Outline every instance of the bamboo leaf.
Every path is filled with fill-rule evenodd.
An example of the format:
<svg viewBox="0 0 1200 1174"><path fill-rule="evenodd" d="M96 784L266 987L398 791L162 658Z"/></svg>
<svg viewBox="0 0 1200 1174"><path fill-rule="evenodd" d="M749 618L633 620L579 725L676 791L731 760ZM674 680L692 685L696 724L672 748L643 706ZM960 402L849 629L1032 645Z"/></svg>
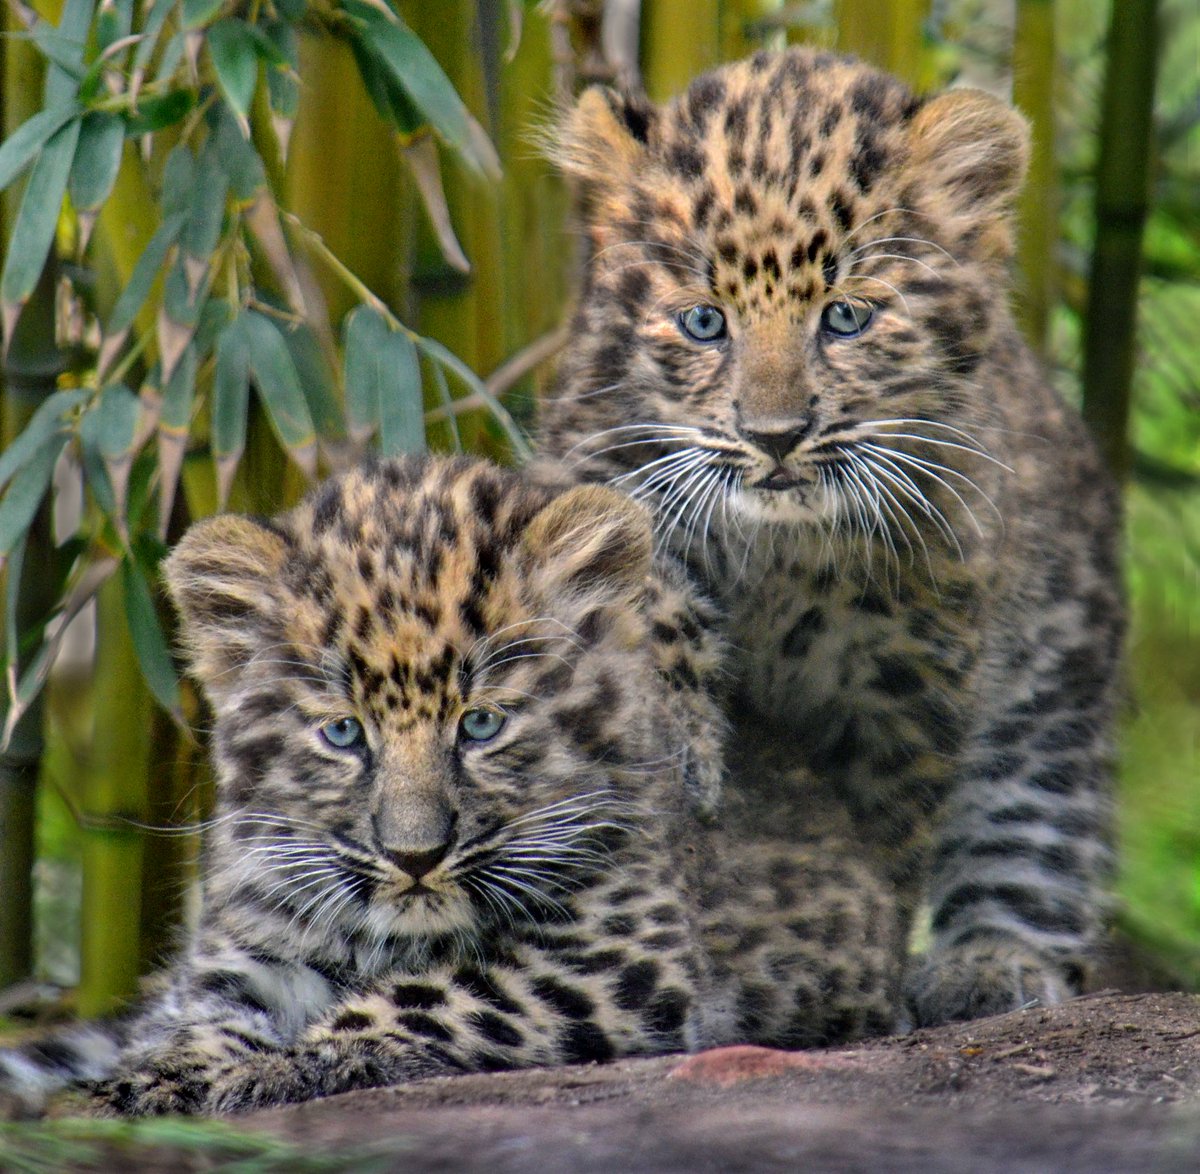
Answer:
<svg viewBox="0 0 1200 1174"><path fill-rule="evenodd" d="M42 402L22 431L0 454L0 489L35 455L42 445L56 432L64 431L63 416L88 398L88 393L81 390L61 390L53 393Z"/></svg>
<svg viewBox="0 0 1200 1174"><path fill-rule="evenodd" d="M223 0L182 0L182 21L184 30L190 30L198 28L208 23L222 7Z"/></svg>
<svg viewBox="0 0 1200 1174"><path fill-rule="evenodd" d="M160 704L178 717L180 704L179 683L158 618L150 588L143 570L135 558L127 557L121 563L123 594L126 618L138 662L150 691Z"/></svg>
<svg viewBox="0 0 1200 1174"><path fill-rule="evenodd" d="M112 45L131 33L134 4L132 0L102 0L96 19L96 38L98 51L102 54Z"/></svg>
<svg viewBox="0 0 1200 1174"><path fill-rule="evenodd" d="M289 351L280 332L270 319L254 311L246 311L240 320L249 358L250 369L274 431L281 444L308 478L314 477L316 470L316 440L313 422Z"/></svg>
<svg viewBox="0 0 1200 1174"><path fill-rule="evenodd" d="M59 129L45 143L30 175L12 231L0 281L0 312L3 316L4 338L9 340L21 310L39 279L52 243L80 130L80 121L76 118Z"/></svg>
<svg viewBox="0 0 1200 1174"><path fill-rule="evenodd" d="M284 337L297 372L318 436L326 440L337 442L346 440L347 436L343 411L338 399L333 375L314 330L303 322L295 328L285 332Z"/></svg>
<svg viewBox="0 0 1200 1174"><path fill-rule="evenodd" d="M69 188L72 203L77 212L93 211L103 204L113 189L120 165L126 127L119 116L108 112L94 111L85 114L81 122L78 141L70 173Z"/></svg>
<svg viewBox="0 0 1200 1174"><path fill-rule="evenodd" d="M168 155L164 165L161 197L160 201L165 221L175 215L187 212L192 202L196 167L195 159L190 149L181 144L173 148Z"/></svg>
<svg viewBox="0 0 1200 1174"><path fill-rule="evenodd" d="M470 273L471 266L455 235L442 181L440 164L437 151L432 139L427 136L416 140L404 147L404 157L412 173L443 256L452 267L464 273Z"/></svg>
<svg viewBox="0 0 1200 1174"><path fill-rule="evenodd" d="M206 150L195 170L191 195L188 206L188 219L181 238L185 250L192 256L207 262L215 249L221 232L228 189L228 178Z"/></svg>
<svg viewBox="0 0 1200 1174"><path fill-rule="evenodd" d="M82 64L94 8L94 0L65 0L56 38L63 51L61 56L52 59L52 65L47 69L44 87L44 106L54 109L75 97L83 71Z"/></svg>
<svg viewBox="0 0 1200 1174"><path fill-rule="evenodd" d="M157 430L157 452L160 477L158 531L160 539L166 535L189 435L198 362L195 343L186 347L163 391Z"/></svg>
<svg viewBox="0 0 1200 1174"><path fill-rule="evenodd" d="M255 40L243 22L229 19L219 21L207 30L207 44L219 85L227 101L245 125L244 129L248 132L247 120L257 80L259 55Z"/></svg>
<svg viewBox="0 0 1200 1174"><path fill-rule="evenodd" d="M476 374L461 360L435 339L422 337L417 340L417 347L431 359L453 374L470 390L472 399L479 407L488 410L503 429L516 456L523 461L531 457L532 451L522 431L510 414Z"/></svg>
<svg viewBox="0 0 1200 1174"><path fill-rule="evenodd" d="M153 0L153 4L145 18L141 32L141 38L135 51L133 62L133 71L138 74L145 70L153 55L166 20L171 11L175 8L175 0Z"/></svg>
<svg viewBox="0 0 1200 1174"><path fill-rule="evenodd" d="M500 175L499 161L490 142L472 118L453 86L426 46L399 18L356 0L345 0L344 9L366 29L371 48L376 52L393 78L446 144L456 151L468 164L492 178Z"/></svg>
<svg viewBox="0 0 1200 1174"><path fill-rule="evenodd" d="M6 659L8 665L16 665L19 661L20 629L18 610L20 602L20 586L28 535L24 532L14 544L9 557L6 569L5 594L5 621Z"/></svg>
<svg viewBox="0 0 1200 1174"><path fill-rule="evenodd" d="M236 468L245 447L249 401L249 353L242 324L242 317L237 317L220 335L217 341L213 388L211 431L211 442L217 475L219 508L224 508Z"/></svg>
<svg viewBox="0 0 1200 1174"><path fill-rule="evenodd" d="M22 536L26 533L49 486L56 462L68 440L63 434L53 434L41 444L22 467L14 475L0 504L0 567Z"/></svg>
<svg viewBox="0 0 1200 1174"><path fill-rule="evenodd" d="M251 142L242 134L232 113L226 107L218 106L211 116L214 121L212 135L209 141L222 169L229 179L230 186L236 199L242 202L248 202L253 199L257 190L266 183L266 173L262 161Z"/></svg>
<svg viewBox="0 0 1200 1174"><path fill-rule="evenodd" d="M415 346L409 336L399 331L389 331L380 360L380 370L383 377L379 389L380 447L385 456L424 451L425 446L424 418L420 367Z"/></svg>
<svg viewBox="0 0 1200 1174"><path fill-rule="evenodd" d="M116 500L100 448L100 436L101 420L98 411L90 410L81 417L78 430L81 461L87 483L97 504L106 517L115 518L117 513Z"/></svg>
<svg viewBox="0 0 1200 1174"><path fill-rule="evenodd" d="M0 190L7 188L33 161L45 142L66 123L78 117L79 107L73 102L57 108L43 110L26 121L0 146Z"/></svg>
<svg viewBox="0 0 1200 1174"><path fill-rule="evenodd" d="M196 99L191 90L175 90L159 96L141 98L135 114L127 120L127 135L134 137L155 132L182 121L192 110Z"/></svg>
<svg viewBox="0 0 1200 1174"><path fill-rule="evenodd" d="M298 110L300 93L298 77L299 65L299 37L294 24L278 20L264 27L261 32L269 39L279 56L279 62L267 70L267 79L270 109L275 115L289 120L295 118Z"/></svg>
<svg viewBox="0 0 1200 1174"><path fill-rule="evenodd" d="M378 427L381 377L379 359L389 325L376 311L365 305L358 307L347 316L344 326L344 378L346 413L350 437L357 445L365 442Z"/></svg>
<svg viewBox="0 0 1200 1174"><path fill-rule="evenodd" d="M93 433L96 446L103 461L113 496L111 515L122 537L127 537L126 506L134 443L140 409L138 397L124 384L114 384L106 387L92 412L97 418Z"/></svg>

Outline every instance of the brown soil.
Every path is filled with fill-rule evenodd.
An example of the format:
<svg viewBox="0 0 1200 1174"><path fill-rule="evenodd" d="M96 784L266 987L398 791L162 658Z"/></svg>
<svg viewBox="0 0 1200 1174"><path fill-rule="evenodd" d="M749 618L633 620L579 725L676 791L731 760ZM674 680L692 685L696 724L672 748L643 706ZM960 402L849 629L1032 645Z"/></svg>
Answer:
<svg viewBox="0 0 1200 1174"><path fill-rule="evenodd" d="M372 1169L414 1171L569 1172L646 1171L683 1172L770 1171L1001 1172L1200 1172L1200 996L1099 993L1051 1009L1033 1009L836 1050L790 1053L747 1047L723 1048L693 1056L624 1061L610 1065L430 1080L402 1087L362 1092L237 1118L238 1127L270 1133L312 1154L344 1155L349 1170L372 1156Z"/></svg>

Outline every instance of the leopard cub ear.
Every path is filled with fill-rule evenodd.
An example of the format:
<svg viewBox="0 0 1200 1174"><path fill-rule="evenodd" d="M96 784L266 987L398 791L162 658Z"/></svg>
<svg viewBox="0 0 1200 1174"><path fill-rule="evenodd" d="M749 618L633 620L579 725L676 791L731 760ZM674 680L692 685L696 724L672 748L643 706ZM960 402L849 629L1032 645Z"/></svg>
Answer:
<svg viewBox="0 0 1200 1174"><path fill-rule="evenodd" d="M182 619L184 640L189 648L197 675L207 680L254 642L259 626L274 615L278 606L277 585L287 558L287 544L281 533L267 524L245 516L226 513L194 524L163 563L167 589Z"/></svg>
<svg viewBox="0 0 1200 1174"><path fill-rule="evenodd" d="M592 87L583 93L574 107L563 116L547 140L547 153L561 170L584 187L610 187L627 182L643 162L658 116L658 109L644 95L619 92L610 88Z"/></svg>
<svg viewBox="0 0 1200 1174"><path fill-rule="evenodd" d="M985 228L984 241L986 251L1006 255L1012 250L1008 224L1011 208L1022 185L1029 155L1029 130L1023 115L999 99L980 90L960 89L937 95L923 105L910 124L908 173L918 190L933 191L940 216L971 219Z"/></svg>
<svg viewBox="0 0 1200 1174"><path fill-rule="evenodd" d="M615 602L640 600L652 558L652 523L647 509L613 489L591 485L572 488L556 498L533 518L522 539L522 547L543 589L595 596Z"/></svg>

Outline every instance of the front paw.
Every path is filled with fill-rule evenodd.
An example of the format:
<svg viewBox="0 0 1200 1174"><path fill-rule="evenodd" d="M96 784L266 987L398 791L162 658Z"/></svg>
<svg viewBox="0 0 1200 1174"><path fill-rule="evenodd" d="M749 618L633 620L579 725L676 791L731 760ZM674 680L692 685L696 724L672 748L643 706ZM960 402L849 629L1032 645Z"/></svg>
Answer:
<svg viewBox="0 0 1200 1174"><path fill-rule="evenodd" d="M1078 994L1078 982L1070 979L1062 966L1018 941L986 940L962 945L932 953L918 963L906 984L908 1006L915 1026L928 1026L1000 1014L1032 1005L1053 1005Z"/></svg>
<svg viewBox="0 0 1200 1174"><path fill-rule="evenodd" d="M122 1116L161 1116L169 1114L193 1115L207 1110L210 1083L207 1078L179 1071L139 1071L126 1076L116 1076L100 1085L97 1090L101 1111Z"/></svg>

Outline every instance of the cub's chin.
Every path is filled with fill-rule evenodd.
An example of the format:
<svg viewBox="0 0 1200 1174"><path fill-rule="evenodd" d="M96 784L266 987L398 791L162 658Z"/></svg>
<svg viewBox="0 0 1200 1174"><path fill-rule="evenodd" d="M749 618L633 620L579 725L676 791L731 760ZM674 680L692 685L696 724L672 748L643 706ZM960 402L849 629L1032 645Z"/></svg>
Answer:
<svg viewBox="0 0 1200 1174"><path fill-rule="evenodd" d="M451 889L379 892L371 904L367 918L367 928L381 939L404 937L431 939L478 930L479 915L465 894L455 887Z"/></svg>
<svg viewBox="0 0 1200 1174"><path fill-rule="evenodd" d="M731 505L738 515L755 523L767 523L816 525L833 520L837 512L836 502L824 487L815 482L802 477L766 475L755 482L745 481L731 497Z"/></svg>

